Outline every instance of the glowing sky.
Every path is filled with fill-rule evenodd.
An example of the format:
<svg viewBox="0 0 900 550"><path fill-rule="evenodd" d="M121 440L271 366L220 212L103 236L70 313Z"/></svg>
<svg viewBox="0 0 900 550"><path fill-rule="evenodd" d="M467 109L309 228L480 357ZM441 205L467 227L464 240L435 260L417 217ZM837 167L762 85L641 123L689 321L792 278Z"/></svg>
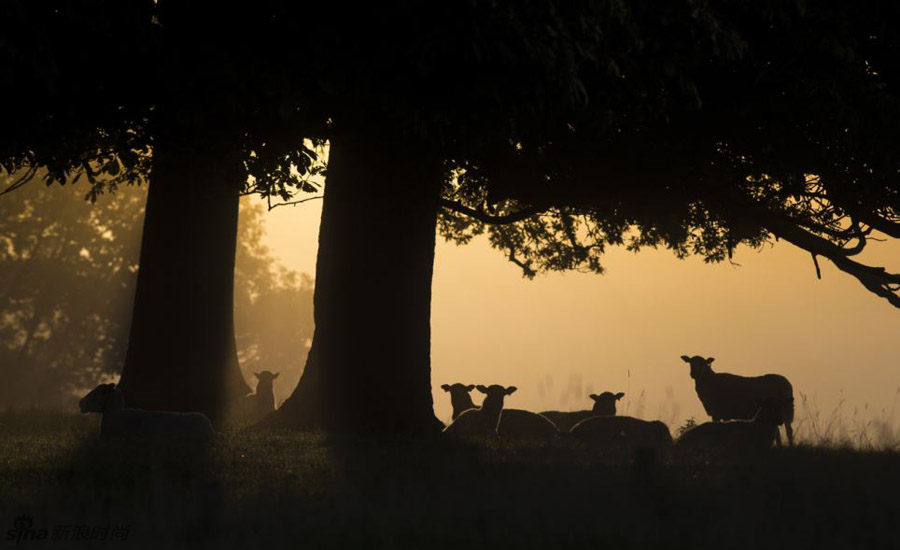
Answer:
<svg viewBox="0 0 900 550"><path fill-rule="evenodd" d="M699 259L678 260L666 250L648 250L635 254L613 247L605 254L605 276L572 273L541 275L531 282L482 239L461 248L438 240L435 265L432 320L432 365L437 417L450 417L449 398L439 387L443 382L500 383L519 387L506 405L534 410L590 408L586 393L599 390L626 391L619 410L680 425L686 417L706 420L681 354L715 356L714 369L748 375L776 372L786 375L794 384L798 418L811 427L802 396L807 396L811 412L820 412L819 429L839 423L850 433L856 425L885 416L900 419L900 312L821 258L823 280L816 280L810 255L783 242L763 250L739 249L734 259L741 267L726 264L706 265ZM267 213L268 243L287 267L314 274L321 200L277 209ZM895 269L900 268L900 243L871 243L864 260Z"/></svg>

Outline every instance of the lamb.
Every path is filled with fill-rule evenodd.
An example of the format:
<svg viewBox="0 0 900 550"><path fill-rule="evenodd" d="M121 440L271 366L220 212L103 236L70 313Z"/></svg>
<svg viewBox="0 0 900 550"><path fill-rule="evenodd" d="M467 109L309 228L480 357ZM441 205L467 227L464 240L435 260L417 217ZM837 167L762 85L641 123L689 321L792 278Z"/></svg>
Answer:
<svg viewBox="0 0 900 550"><path fill-rule="evenodd" d="M791 425L794 415L794 407L792 386L786 378L780 375L770 374L754 377L745 377L727 373L716 373L711 369L712 357L705 359L699 356L689 357L684 355L680 358L691 365L690 375L695 381L695 389L706 411L714 422L725 420L751 420L758 410L758 399L774 398L780 399L783 406L781 421L784 425L789 445L793 447L793 433ZM780 435L776 429L776 442L780 447L781 441Z"/></svg>
<svg viewBox="0 0 900 550"><path fill-rule="evenodd" d="M80 400L79 407L82 414L92 412L101 413L100 438L105 439L138 436L174 436L206 440L214 437L215 432L209 418L202 413L194 412L184 413L142 410L125 408L123 392L114 384L101 384Z"/></svg>
<svg viewBox="0 0 900 550"><path fill-rule="evenodd" d="M572 411L568 412L552 411L547 411L539 413L553 422L558 428L560 432L566 433L570 431L573 426L584 419L596 416L616 416L616 402L626 395L622 392L614 393L606 391L600 394L592 394L588 396L594 401L593 410Z"/></svg>
<svg viewBox="0 0 900 550"><path fill-rule="evenodd" d="M515 392L517 388L513 386L507 388L497 384L489 386L477 385L477 389L486 395L481 407L466 410L461 413L442 431L449 436L460 437L495 436L497 432L505 397Z"/></svg>
<svg viewBox="0 0 900 550"><path fill-rule="evenodd" d="M594 416L581 421L573 426L570 431L571 435L587 443L601 445L605 447L628 450L649 449L658 450L672 446L672 438L667 426L662 421L648 421L626 416Z"/></svg>
<svg viewBox="0 0 900 550"><path fill-rule="evenodd" d="M784 421L783 416L787 403L792 402L793 398L770 398L757 400L758 409L752 420L738 420L727 422L707 422L693 428L680 437L677 444L678 449L692 451L725 451L744 455L769 449L778 436L778 426Z"/></svg>
<svg viewBox="0 0 900 550"><path fill-rule="evenodd" d="M470 409L477 408L472 399L470 393L475 387L475 385L467 385L460 383L455 383L450 385L444 384L440 387L450 394L451 404L453 408L452 419L454 420L463 412Z"/></svg>
<svg viewBox="0 0 900 550"><path fill-rule="evenodd" d="M230 412L229 418L232 423L239 422L255 423L271 413L275 411L275 397L273 383L280 376L278 372L273 373L267 370L253 373L258 382L255 393L249 394L241 398L234 403Z"/></svg>

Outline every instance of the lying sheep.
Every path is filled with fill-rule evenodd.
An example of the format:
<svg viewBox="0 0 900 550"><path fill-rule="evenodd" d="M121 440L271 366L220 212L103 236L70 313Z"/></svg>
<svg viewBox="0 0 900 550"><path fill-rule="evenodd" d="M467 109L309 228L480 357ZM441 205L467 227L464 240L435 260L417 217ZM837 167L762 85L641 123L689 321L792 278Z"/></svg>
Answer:
<svg viewBox="0 0 900 550"><path fill-rule="evenodd" d="M727 373L716 373L711 369L712 357L705 359L699 356L689 357L683 354L682 360L690 364L690 375L695 381L696 392L706 411L715 422L726 420L748 420L754 417L758 409L757 400L769 398L781 399L783 410L781 416L789 444L793 447L793 434L791 425L794 415L794 410L792 386L786 378L780 375L770 374L754 377L745 377ZM780 446L782 441L776 429L776 442Z"/></svg>
<svg viewBox="0 0 900 550"><path fill-rule="evenodd" d="M600 394L592 394L588 396L595 402L591 411L572 411L568 412L552 411L547 411L539 413L553 422L558 427L559 431L565 433L570 431L573 426L584 419L596 416L616 416L616 402L624 397L625 393L604 392Z"/></svg>
<svg viewBox="0 0 900 550"><path fill-rule="evenodd" d="M470 393L475 387L475 385L467 385L459 383L455 383L450 385L444 383L441 387L444 391L450 393L451 403L453 408L452 419L455 419L463 412L470 409L477 408L472 399Z"/></svg>
<svg viewBox="0 0 900 550"><path fill-rule="evenodd" d="M498 385L485 386L478 384L477 389L486 395L481 407L466 410L459 414L444 430L445 434L456 437L472 437L497 435L497 429L500 419L505 397L515 392L517 388L513 386L508 388Z"/></svg>
<svg viewBox="0 0 900 550"><path fill-rule="evenodd" d="M778 427L784 420L783 416L787 402L792 402L794 398L765 398L757 401L758 409L752 420L739 420L727 422L709 422L701 424L683 434L677 442L677 447L682 450L693 451L723 451L741 454L763 451L771 447L778 436Z"/></svg>
<svg viewBox="0 0 900 550"><path fill-rule="evenodd" d="M125 408L123 392L113 384L101 384L80 400L79 406L81 413L95 412L101 414L100 433L101 438L112 438L138 436L178 436L202 439L212 438L215 433L210 421L204 414L196 412L184 413L140 410Z"/></svg>
<svg viewBox="0 0 900 550"><path fill-rule="evenodd" d="M517 409L504 409L501 414L497 430L500 437L522 439L539 439L543 440L555 438L559 433L557 426L551 420L540 414L525 410Z"/></svg>
<svg viewBox="0 0 900 550"><path fill-rule="evenodd" d="M658 450L672 445L672 438L667 426L662 421L647 421L631 417L621 416L595 416L583 420L572 427L570 431L571 435L587 443L615 449L630 451L647 448Z"/></svg>
<svg viewBox="0 0 900 550"><path fill-rule="evenodd" d="M257 380L256 392L242 397L233 403L228 420L232 423L256 423L267 415L275 411L274 380L280 376L278 372L273 373L267 370L255 372L254 376Z"/></svg>

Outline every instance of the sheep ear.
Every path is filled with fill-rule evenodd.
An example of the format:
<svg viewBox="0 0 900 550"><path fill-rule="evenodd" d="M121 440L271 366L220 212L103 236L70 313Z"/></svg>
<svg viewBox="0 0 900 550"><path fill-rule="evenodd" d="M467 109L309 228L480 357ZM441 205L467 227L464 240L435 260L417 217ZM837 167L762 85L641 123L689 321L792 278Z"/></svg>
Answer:
<svg viewBox="0 0 900 550"><path fill-rule="evenodd" d="M707 365L708 364L712 364L714 362L715 358L711 357L706 360Z"/></svg>
<svg viewBox="0 0 900 550"><path fill-rule="evenodd" d="M280 372L275 372L273 376L271 377L274 379L278 378L280 374Z"/></svg>
<svg viewBox="0 0 900 550"><path fill-rule="evenodd" d="M681 358L684 362L689 363L690 363L690 357L686 355L682 355Z"/></svg>
<svg viewBox="0 0 900 550"><path fill-rule="evenodd" d="M509 395L517 391L517 387L513 386L509 386L511 387L506 388L505 393L507 395Z"/></svg>
<svg viewBox="0 0 900 550"><path fill-rule="evenodd" d="M488 394L488 389L486 386L482 385L477 385L476 388L482 393Z"/></svg>
<svg viewBox="0 0 900 550"><path fill-rule="evenodd" d="M622 399L624 397L625 393L623 392L619 392L615 394L615 399L618 400Z"/></svg>
<svg viewBox="0 0 900 550"><path fill-rule="evenodd" d="M447 384L442 384L441 387L445 392L449 392L450 390L450 386Z"/></svg>
<svg viewBox="0 0 900 550"><path fill-rule="evenodd" d="M467 391L470 392L474 389L475 389L475 385L469 385L467 386L466 387Z"/></svg>
<svg viewBox="0 0 900 550"><path fill-rule="evenodd" d="M595 394L590 394L589 397L590 398L595 401L596 401L599 399L599 395Z"/></svg>
<svg viewBox="0 0 900 550"><path fill-rule="evenodd" d="M259 373L257 372L252 373L254 374L255 378L259 379L260 377L259 378Z"/></svg>

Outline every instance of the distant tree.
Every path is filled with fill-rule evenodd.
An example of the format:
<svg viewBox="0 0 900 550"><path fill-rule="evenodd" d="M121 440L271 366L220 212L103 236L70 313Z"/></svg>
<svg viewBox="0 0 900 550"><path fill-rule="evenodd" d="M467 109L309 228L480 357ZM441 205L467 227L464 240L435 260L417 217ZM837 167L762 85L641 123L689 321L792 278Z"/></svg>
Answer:
<svg viewBox="0 0 900 550"><path fill-rule="evenodd" d="M57 408L72 407L75 394L95 386L101 379L116 379L125 358L137 272L141 231L146 195L145 188L129 187L99 198L95 205L85 201L82 186L56 190L31 185L16 193L15 200L0 200L0 308L0 409L35 406ZM253 381L253 370L274 369L282 373L277 382L282 396L297 383L312 334L312 281L308 276L285 269L263 242L265 232L263 207L242 202L236 262L235 322L237 327L237 352L242 362L244 378Z"/></svg>
<svg viewBox="0 0 900 550"><path fill-rule="evenodd" d="M83 192L73 189L54 191L39 187L27 187L18 193L15 200L0 200L0 327L0 408L29 406L56 407L71 406L74 392L95 385L100 378L114 376L124 360L137 265L145 192L136 188L125 189L92 205L84 201Z"/></svg>

